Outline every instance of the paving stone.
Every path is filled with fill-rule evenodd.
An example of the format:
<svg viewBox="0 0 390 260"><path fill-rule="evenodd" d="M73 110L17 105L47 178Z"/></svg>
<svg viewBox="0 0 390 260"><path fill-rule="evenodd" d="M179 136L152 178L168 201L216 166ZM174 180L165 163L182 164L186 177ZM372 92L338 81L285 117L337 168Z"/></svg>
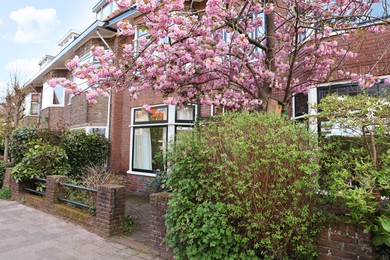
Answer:
<svg viewBox="0 0 390 260"><path fill-rule="evenodd" d="M121 259L157 259L152 255L131 249L133 245L129 244L124 245L112 240L106 240L78 226L32 208L23 205L16 202L0 200L0 259L25 260L49 259L51 260L62 259L70 260L77 259L90 260L108 259L112 260ZM134 242L135 249L141 246Z"/></svg>

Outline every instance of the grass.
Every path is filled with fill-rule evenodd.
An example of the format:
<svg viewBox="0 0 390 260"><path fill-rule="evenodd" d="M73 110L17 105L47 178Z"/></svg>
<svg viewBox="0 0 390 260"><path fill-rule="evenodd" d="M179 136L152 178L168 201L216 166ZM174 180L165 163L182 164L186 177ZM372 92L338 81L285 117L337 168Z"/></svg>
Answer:
<svg viewBox="0 0 390 260"><path fill-rule="evenodd" d="M123 227L123 232L126 234L130 234L133 230L134 223L134 219L129 215L127 215L126 217L125 215Z"/></svg>

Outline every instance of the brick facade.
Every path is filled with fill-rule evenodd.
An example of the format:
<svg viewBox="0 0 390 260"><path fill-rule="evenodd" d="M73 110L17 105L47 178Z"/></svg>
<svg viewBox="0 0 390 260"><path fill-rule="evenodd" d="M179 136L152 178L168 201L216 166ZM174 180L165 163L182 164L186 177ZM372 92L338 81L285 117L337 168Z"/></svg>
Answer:
<svg viewBox="0 0 390 260"><path fill-rule="evenodd" d="M41 110L40 119L40 127L43 128L48 128L53 129L66 126L65 125L64 116L64 107L48 107L46 108Z"/></svg>

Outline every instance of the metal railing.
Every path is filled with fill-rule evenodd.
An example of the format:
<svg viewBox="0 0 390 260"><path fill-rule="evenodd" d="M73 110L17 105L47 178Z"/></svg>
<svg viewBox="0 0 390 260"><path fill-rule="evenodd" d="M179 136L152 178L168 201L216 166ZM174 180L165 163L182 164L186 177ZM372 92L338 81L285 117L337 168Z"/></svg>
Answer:
<svg viewBox="0 0 390 260"><path fill-rule="evenodd" d="M62 186L79 190L83 190L94 193L97 193L98 191L97 189L89 188L81 186L71 184L67 183L60 183ZM62 197L60 197L56 198L60 201L72 204L78 206L83 207L89 209L93 208L93 206L87 205L78 201L76 201Z"/></svg>
<svg viewBox="0 0 390 260"><path fill-rule="evenodd" d="M28 191L30 193L37 194L41 196L45 196L45 192L38 191L34 189L30 188L26 188L25 186L24 190ZM47 181L46 179L37 177L34 177L33 180L34 180L46 183Z"/></svg>

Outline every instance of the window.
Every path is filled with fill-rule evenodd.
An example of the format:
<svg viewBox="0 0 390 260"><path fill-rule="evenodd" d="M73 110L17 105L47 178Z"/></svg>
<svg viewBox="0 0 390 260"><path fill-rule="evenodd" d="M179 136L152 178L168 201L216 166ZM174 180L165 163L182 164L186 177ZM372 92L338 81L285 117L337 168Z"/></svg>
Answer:
<svg viewBox="0 0 390 260"><path fill-rule="evenodd" d="M65 92L63 87L59 85L58 84L55 88L50 87L46 82L43 87L42 100L42 109L44 109L48 107L63 106L64 102Z"/></svg>
<svg viewBox="0 0 390 260"><path fill-rule="evenodd" d="M137 124L151 122L167 122L168 118L168 106L161 106L157 107L154 107L149 110L151 111L147 111L143 109L135 109L134 112L134 123Z"/></svg>
<svg viewBox="0 0 390 260"><path fill-rule="evenodd" d="M195 118L195 106L186 106L182 108L177 108L176 113L176 122L193 122Z"/></svg>
<svg viewBox="0 0 390 260"><path fill-rule="evenodd" d="M367 89L363 89L359 88L356 84L340 84L334 85L327 87L317 88L318 95L317 93L318 104L322 98L324 98L328 95L332 94L336 94L340 96L346 95L353 96L363 93L367 93L367 94L372 96L389 97L390 95L390 84L384 84L384 79L382 81ZM350 130L340 129L339 125L336 124L329 126L328 121L324 120L318 121L318 131L326 135L338 135L351 136L356 135L358 130L353 130L355 131Z"/></svg>
<svg viewBox="0 0 390 260"><path fill-rule="evenodd" d="M294 117L298 117L303 116L308 114L308 95L301 93L297 93L299 94L294 95Z"/></svg>
<svg viewBox="0 0 390 260"><path fill-rule="evenodd" d="M133 162L133 169L135 170L152 171L165 170L164 161L164 156L166 147L167 139L167 126L157 126L155 127L146 127L134 128L134 136L133 155L134 153Z"/></svg>
<svg viewBox="0 0 390 260"><path fill-rule="evenodd" d="M136 32L135 31L134 43L134 47L135 53L138 53L139 51L139 45L138 43L139 39L144 37L149 39L150 35L146 27L144 26L138 26Z"/></svg>
<svg viewBox="0 0 390 260"><path fill-rule="evenodd" d="M169 141L174 139L182 133L191 129L196 116L196 105L180 107L169 105L156 105L151 107L148 112L142 108L133 108L133 116L131 128L130 169L128 173L149 176L154 176L155 171L162 171L166 169L165 160L165 155Z"/></svg>
<svg viewBox="0 0 390 260"><path fill-rule="evenodd" d="M39 111L40 107L39 103L40 99L40 94L38 93L32 93L28 95L27 95L25 99L25 106L24 115L27 116L35 116L39 115Z"/></svg>
<svg viewBox="0 0 390 260"><path fill-rule="evenodd" d="M108 3L99 8L96 12L96 19L99 20L103 20L105 19L114 12L118 9L118 6L116 2L110 2L112 3Z"/></svg>

